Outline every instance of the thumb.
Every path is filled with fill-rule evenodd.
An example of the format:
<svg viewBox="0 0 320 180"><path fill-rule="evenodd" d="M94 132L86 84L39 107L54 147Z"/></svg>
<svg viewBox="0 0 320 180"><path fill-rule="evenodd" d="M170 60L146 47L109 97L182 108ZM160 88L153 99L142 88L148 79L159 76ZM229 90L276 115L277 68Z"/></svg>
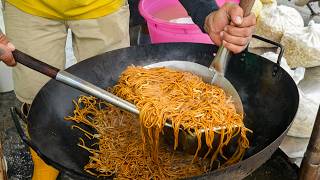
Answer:
<svg viewBox="0 0 320 180"><path fill-rule="evenodd" d="M0 61L3 61L6 65L10 66L14 66L16 63L13 57L11 50L11 48L9 48L9 47L5 45L0 43Z"/></svg>
<svg viewBox="0 0 320 180"><path fill-rule="evenodd" d="M230 4L230 5L226 7L227 14L230 16L232 23L234 23L236 25L241 25L243 21L243 10L239 5L235 4Z"/></svg>

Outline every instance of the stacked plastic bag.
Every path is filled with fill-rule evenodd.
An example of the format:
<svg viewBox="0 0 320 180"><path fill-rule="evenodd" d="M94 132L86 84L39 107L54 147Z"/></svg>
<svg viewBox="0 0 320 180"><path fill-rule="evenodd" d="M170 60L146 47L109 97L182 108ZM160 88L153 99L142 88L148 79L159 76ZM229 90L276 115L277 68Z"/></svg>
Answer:
<svg viewBox="0 0 320 180"><path fill-rule="evenodd" d="M259 17L261 11L263 7L263 5L261 1L262 0L255 0L255 2L252 8L251 12L253 12L257 18L258 17Z"/></svg>
<svg viewBox="0 0 320 180"><path fill-rule="evenodd" d="M276 2L272 1L267 4L263 4L263 7L257 19L256 32L255 34L259 36L264 37L275 42L280 42L282 37L285 32L291 31L297 28L304 26L304 22L302 17L299 12L295 9L290 7L281 5L277 6ZM255 39L253 39L250 44L250 48L268 47L272 47L272 45L260 41ZM268 1L264 0L262 1Z"/></svg>
<svg viewBox="0 0 320 180"><path fill-rule="evenodd" d="M293 31L289 31L285 32L281 40L281 44L285 47L285 53L284 55L288 61L288 65L292 68L301 67L311 67L320 66L320 24L316 24L314 21L310 21L308 27L298 28Z"/></svg>
<svg viewBox="0 0 320 180"><path fill-rule="evenodd" d="M295 137L305 138L309 138L311 135L317 112L319 105L320 104L314 101L314 100L307 97L304 92L299 89L299 105L297 113L292 125L289 130L287 135Z"/></svg>

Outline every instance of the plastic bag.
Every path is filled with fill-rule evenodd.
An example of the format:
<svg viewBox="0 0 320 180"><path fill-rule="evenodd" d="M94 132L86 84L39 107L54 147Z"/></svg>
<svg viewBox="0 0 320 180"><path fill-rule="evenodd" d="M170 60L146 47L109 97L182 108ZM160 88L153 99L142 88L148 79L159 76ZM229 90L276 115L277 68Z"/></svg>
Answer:
<svg viewBox="0 0 320 180"><path fill-rule="evenodd" d="M281 150L285 152L292 162L300 166L301 160L306 150L309 140L310 135L312 131L318 106L316 105L320 103L320 65L319 67L306 69L304 78L298 85L300 96L299 108L295 118L291 127L288 134L280 146Z"/></svg>
<svg viewBox="0 0 320 180"><path fill-rule="evenodd" d="M275 0L261 0L262 4L273 4L278 2Z"/></svg>
<svg viewBox="0 0 320 180"><path fill-rule="evenodd" d="M306 27L295 29L295 31L286 31L283 36L281 40L281 44L285 47L285 51L284 55L288 61L289 66L292 68L303 66L301 67L311 67L320 66L320 24L313 23L315 21L310 21L309 25Z"/></svg>
<svg viewBox="0 0 320 180"><path fill-rule="evenodd" d="M280 149L288 156L290 161L300 167L301 161L306 151L309 140L309 138L301 138L289 136L286 136L282 142L280 146Z"/></svg>
<svg viewBox="0 0 320 180"><path fill-rule="evenodd" d="M320 66L313 68L308 68L306 71L304 79L299 83L299 87L309 99L311 99L316 102L320 104L320 90L319 92L320 86Z"/></svg>
<svg viewBox="0 0 320 180"><path fill-rule="evenodd" d="M251 12L253 12L257 18L259 16L261 11L263 7L263 5L260 0L255 0L255 2L252 8Z"/></svg>
<svg viewBox="0 0 320 180"><path fill-rule="evenodd" d="M311 136L312 131L316 116L319 105L319 104L311 99L307 98L305 94L300 90L299 91L299 105L297 113L292 125L289 130L287 135L296 137L307 138Z"/></svg>
<svg viewBox="0 0 320 180"><path fill-rule="evenodd" d="M298 11L293 8L286 6L281 5L279 6L275 6L271 4L272 5L264 6L260 13L259 17L257 19L256 32L255 34L268 39L275 42L280 42L284 32L293 30L296 28L302 27L304 26L304 22L302 17ZM265 47L273 47L273 45L254 39L253 39L250 44L249 46L252 48Z"/></svg>
<svg viewBox="0 0 320 180"><path fill-rule="evenodd" d="M282 57L280 65L293 79L297 85L304 77L305 72L305 68L302 67L298 68L294 69L296 70L291 70L287 63L287 60L283 57ZM267 59L268 59L275 63L277 62L278 54L277 54L273 52L267 52L261 55L261 56L266 58Z"/></svg>
<svg viewBox="0 0 320 180"><path fill-rule="evenodd" d="M320 102L320 90L319 92L320 84L320 67L316 67L318 68L309 68L307 69L303 80L298 84L299 94L300 96L299 107L295 118L293 124L290 129L288 133L288 135L296 137L301 137L306 138L310 137L317 112Z"/></svg>
<svg viewBox="0 0 320 180"><path fill-rule="evenodd" d="M194 23L191 17L183 17L181 18L172 19L168 22L179 24L194 24Z"/></svg>

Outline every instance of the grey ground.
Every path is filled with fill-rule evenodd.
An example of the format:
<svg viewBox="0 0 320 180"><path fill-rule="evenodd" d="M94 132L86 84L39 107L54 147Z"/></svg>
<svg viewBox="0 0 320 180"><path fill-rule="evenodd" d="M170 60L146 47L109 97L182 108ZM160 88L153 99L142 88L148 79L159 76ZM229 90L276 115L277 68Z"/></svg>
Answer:
<svg viewBox="0 0 320 180"><path fill-rule="evenodd" d="M12 107L20 107L20 104L15 97L13 92L8 92L6 93L0 93L0 139L3 146L3 150L7 160L8 164L8 174L11 179L31 179L32 167L31 159L27 150L27 148L22 142L17 134L10 115L9 108ZM285 0L278 0L278 4L283 4L291 6L295 8L300 12L304 19L306 24L310 19L310 12L306 7L298 7L293 4L293 2L289 2ZM131 29L132 41L135 42L137 38L137 29ZM72 60L72 54L70 54L71 48L67 47L68 54L68 58ZM319 23L320 21L320 17L313 17L314 20ZM70 179L65 176L59 179ZM320 8L314 8L318 11L320 11ZM275 166L275 170L279 167ZM259 174L259 171L256 172Z"/></svg>

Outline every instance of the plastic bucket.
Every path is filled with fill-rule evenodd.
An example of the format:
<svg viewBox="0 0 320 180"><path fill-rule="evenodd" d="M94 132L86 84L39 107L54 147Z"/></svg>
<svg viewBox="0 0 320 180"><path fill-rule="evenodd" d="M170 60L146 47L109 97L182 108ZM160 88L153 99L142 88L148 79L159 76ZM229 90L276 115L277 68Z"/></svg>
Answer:
<svg viewBox="0 0 320 180"><path fill-rule="evenodd" d="M170 22L169 18L173 19L178 18L188 17L187 11L183 7L178 0L141 0L139 6L139 10L140 14L144 17L147 22L148 30L149 30L150 38L152 43L178 42L188 42L201 43L212 44L212 42L208 35L202 32L198 26L194 24L182 24ZM165 18L161 18L159 17L165 15ZM162 14L159 16L157 15Z"/></svg>
<svg viewBox="0 0 320 180"><path fill-rule="evenodd" d="M218 6L219 7L223 6L225 3L229 2L230 3L234 3L239 4L240 2L240 0L215 0L215 1Z"/></svg>

